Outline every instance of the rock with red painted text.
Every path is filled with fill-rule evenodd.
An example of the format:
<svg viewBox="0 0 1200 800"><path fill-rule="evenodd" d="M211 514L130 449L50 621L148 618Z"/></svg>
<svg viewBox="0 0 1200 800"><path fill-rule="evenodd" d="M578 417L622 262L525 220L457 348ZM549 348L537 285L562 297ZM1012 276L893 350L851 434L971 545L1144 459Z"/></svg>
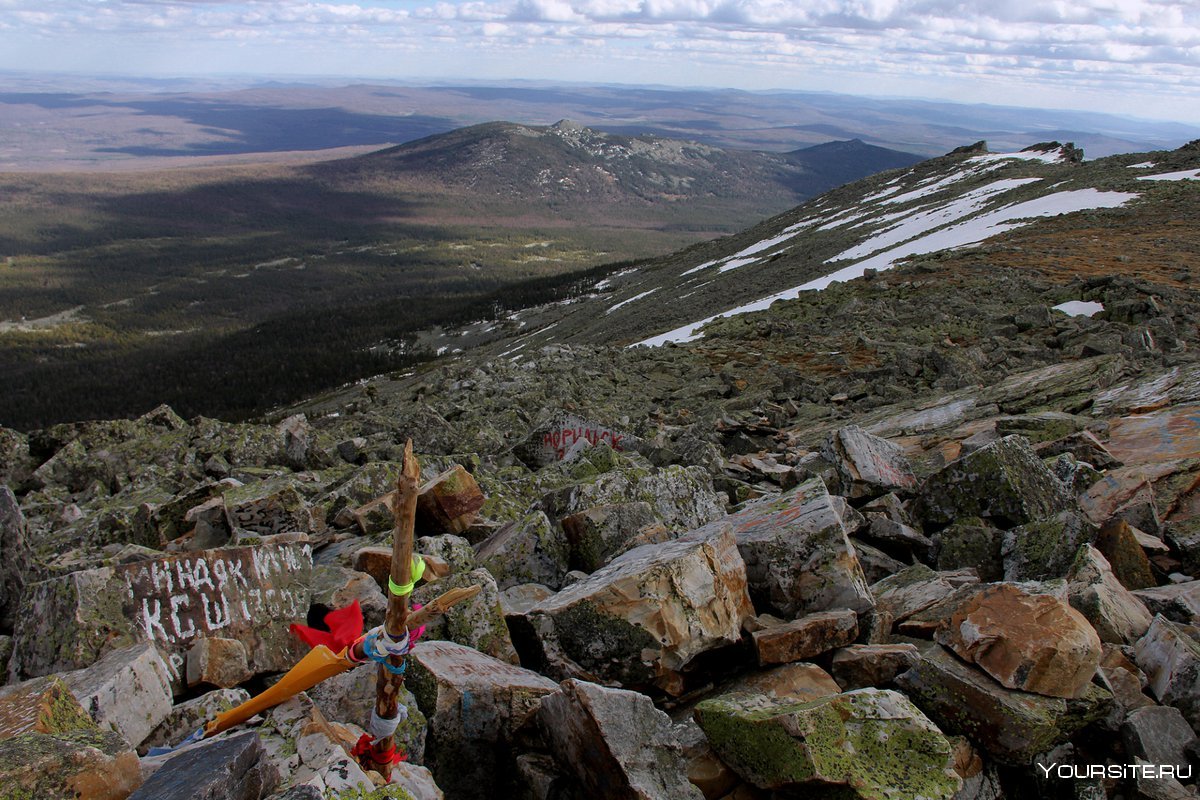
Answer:
<svg viewBox="0 0 1200 800"><path fill-rule="evenodd" d="M310 601L311 551L308 543L298 543L222 549L166 557L118 566L80 571L32 585L26 593L9 668L10 679L27 678L85 667L107 652L142 642L154 643L171 670L173 689L182 690L186 650L199 638L212 635L240 640L246 646L249 668L257 673L288 670L306 651L288 625L305 622Z"/></svg>
<svg viewBox="0 0 1200 800"><path fill-rule="evenodd" d="M695 657L709 650L740 642L742 624L754 614L746 585L746 570L731 531L697 541L679 540L636 548L622 555L602 569L541 602L528 612L527 619L551 674L635 686L655 683L670 692L680 691L683 671Z"/></svg>
<svg viewBox="0 0 1200 800"><path fill-rule="evenodd" d="M468 647L450 642L427 641L419 643L410 657L408 685L429 722L425 762L432 770L439 786L455 797L482 798L505 796L511 790L513 745L536 713L541 698L558 690L558 684L529 670L494 659Z"/></svg>
<svg viewBox="0 0 1200 800"><path fill-rule="evenodd" d="M649 697L642 694L570 679L563 682L557 691L542 698L537 714L538 725L560 768L575 776L585 796L642 800L701 800L704 794L687 780L681 744L667 715L655 708Z"/></svg>
<svg viewBox="0 0 1200 800"><path fill-rule="evenodd" d="M579 443L593 445L602 444L616 451L638 450L644 448L644 442L628 433L602 423L588 420L563 411L549 416L533 429L525 441L515 449L516 455L534 469L562 460L572 448Z"/></svg>
<svg viewBox="0 0 1200 800"><path fill-rule="evenodd" d="M861 519L842 499L831 496L820 478L813 478L780 497L763 499L749 504L742 510L680 537L682 541L701 541L731 530L743 560L751 592L760 610L772 609L790 618L814 612L847 608L860 613L873 608L874 601L849 536L856 527L854 517Z"/></svg>
<svg viewBox="0 0 1200 800"><path fill-rule="evenodd" d="M1080 697L1095 675L1102 655L1101 641L1087 620L1067 603L1050 595L1029 593L1014 585L1002 583L987 588L965 601L937 631L935 639L967 661L976 664L1006 687L1061 698Z"/></svg>
<svg viewBox="0 0 1200 800"><path fill-rule="evenodd" d="M1194 729L1200 728L1200 643L1188 629L1159 615L1155 617L1148 631L1135 645L1136 662L1149 678L1149 691L1161 702L1178 708Z"/></svg>

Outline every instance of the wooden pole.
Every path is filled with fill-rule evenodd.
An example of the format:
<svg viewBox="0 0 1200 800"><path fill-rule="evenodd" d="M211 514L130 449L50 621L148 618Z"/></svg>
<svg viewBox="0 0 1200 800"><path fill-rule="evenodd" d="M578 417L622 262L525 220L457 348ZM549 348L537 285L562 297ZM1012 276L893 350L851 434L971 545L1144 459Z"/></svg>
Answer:
<svg viewBox="0 0 1200 800"><path fill-rule="evenodd" d="M392 507L395 521L390 579L396 585L407 585L412 581L413 541L418 494L420 483L420 467L412 451L411 438L405 444L402 473L398 479ZM380 665L377 670L376 714L383 719L394 719L398 713L398 694L405 676L392 673ZM389 591L385 625L388 634L396 639L408 631L409 595L399 596ZM363 765L376 771L386 780L390 779L392 768L391 758L384 755L394 750L394 735L375 743L367 756L371 763ZM404 663L404 657L393 657L389 660L396 668Z"/></svg>

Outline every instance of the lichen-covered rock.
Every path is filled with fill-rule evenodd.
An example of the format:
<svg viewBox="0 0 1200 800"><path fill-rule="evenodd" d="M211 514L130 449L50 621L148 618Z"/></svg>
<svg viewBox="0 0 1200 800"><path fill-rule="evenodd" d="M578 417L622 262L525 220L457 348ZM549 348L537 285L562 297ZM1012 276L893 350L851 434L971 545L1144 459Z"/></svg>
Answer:
<svg viewBox="0 0 1200 800"><path fill-rule="evenodd" d="M1103 642L1132 645L1145 633L1152 621L1152 616L1143 603L1118 581L1104 556L1094 547L1085 544L1080 550L1067 576L1070 604L1086 617Z"/></svg>
<svg viewBox="0 0 1200 800"><path fill-rule="evenodd" d="M815 663L796 662L745 674L722 686L726 693L762 694L782 700L805 702L841 693L841 689L831 676Z"/></svg>
<svg viewBox="0 0 1200 800"><path fill-rule="evenodd" d="M27 733L0 741L0 797L24 800L125 800L143 783L137 756L118 733L78 730L59 734Z"/></svg>
<svg viewBox="0 0 1200 800"><path fill-rule="evenodd" d="M1002 555L1002 545L1003 535L1001 531L985 524L982 519L960 519L937 533L933 538L937 545L936 565L938 570L951 570L967 567L975 567L982 581L988 582L1004 580L1004 569Z"/></svg>
<svg viewBox="0 0 1200 800"><path fill-rule="evenodd" d="M824 457L837 468L843 495L853 499L876 496L896 491L910 492L916 489L917 481L907 458L901 448L888 440L872 435L854 424L835 431L827 440L823 449Z"/></svg>
<svg viewBox="0 0 1200 800"><path fill-rule="evenodd" d="M222 493L230 529L242 528L264 536L293 531L309 531L313 529L313 518L307 502L288 476L281 476L228 489Z"/></svg>
<svg viewBox="0 0 1200 800"><path fill-rule="evenodd" d="M1160 614L1172 621L1195 625L1200 617L1200 580L1138 590L1133 593L1141 600L1153 614Z"/></svg>
<svg viewBox="0 0 1200 800"><path fill-rule="evenodd" d="M535 511L502 527L476 547L476 561L494 576L502 590L519 584L538 583L553 588L561 586L562 578L570 568L568 564L568 546L562 534L542 511Z"/></svg>
<svg viewBox="0 0 1200 800"><path fill-rule="evenodd" d="M512 790L512 743L537 710L540 698L559 689L556 683L529 670L489 657L470 648L450 642L424 641L415 648L409 659L409 686L429 723L425 760L432 770L439 786L455 797L472 798L507 796Z"/></svg>
<svg viewBox="0 0 1200 800"><path fill-rule="evenodd" d="M696 707L695 717L718 755L746 780L761 789L840 788L851 798L953 798L963 783L953 769L952 748L943 733L903 695L891 690L862 689L807 703L791 703L753 695L731 694L704 701Z"/></svg>
<svg viewBox="0 0 1200 800"><path fill-rule="evenodd" d="M892 622L897 623L933 605L953 593L956 586L948 581L945 576L922 564L916 564L882 580L872 586L871 591L875 598L876 611L887 616Z"/></svg>
<svg viewBox="0 0 1200 800"><path fill-rule="evenodd" d="M612 556L624 550L628 542L636 536L642 528L653 524L658 520L649 503L643 502L609 504L592 508L563 517L560 523L565 534L570 553L570 568L588 572L597 570Z"/></svg>
<svg viewBox="0 0 1200 800"><path fill-rule="evenodd" d="M245 689L218 689L173 706L169 714L142 743L141 748L168 747L177 745L218 715L239 705L251 697Z"/></svg>
<svg viewBox="0 0 1200 800"><path fill-rule="evenodd" d="M987 588L964 601L937 631L936 640L967 661L976 664L1006 687L1055 697L1070 698L1079 697L1096 672L1102 653L1100 638L1085 618L1067 603L1050 595L1029 593L1014 585L1002 583Z"/></svg>
<svg viewBox="0 0 1200 800"><path fill-rule="evenodd" d="M129 796L129 800L189 800L200 797L210 800L260 800L270 794L279 783L280 775L264 756L263 746L258 732L249 731L186 748L166 759L138 790Z"/></svg>
<svg viewBox="0 0 1200 800"><path fill-rule="evenodd" d="M858 634L858 624L857 615L848 609L834 611L818 612L784 624L771 626L753 633L752 637L760 665L781 664L810 659L854 641Z"/></svg>
<svg viewBox="0 0 1200 800"><path fill-rule="evenodd" d="M61 734L77 731L97 731L97 725L84 709L66 684L57 675L0 688L0 741L28 733Z"/></svg>
<svg viewBox="0 0 1200 800"><path fill-rule="evenodd" d="M20 488L28 481L35 466L30 454L28 437L20 432L0 426L0 485Z"/></svg>
<svg viewBox="0 0 1200 800"><path fill-rule="evenodd" d="M981 670L963 662L939 646L930 645L923 649L918 664L896 677L896 684L905 694L946 732L963 734L985 750L999 763L1009 765L1028 765L1040 754L1067 740L1082 727L1105 716L1112 696L1095 685L1086 686L1082 697L1075 699L1056 698L1006 688Z"/></svg>
<svg viewBox="0 0 1200 800"><path fill-rule="evenodd" d="M679 537L681 541L701 541L728 530L732 532L743 560L752 595L761 611L771 607L787 617L846 607L860 613L873 607L873 599L849 536L856 526L847 521L851 513L843 501L830 495L822 481L817 478L805 482L782 497L761 500L747 505L743 510Z"/></svg>
<svg viewBox="0 0 1200 800"><path fill-rule="evenodd" d="M290 623L304 623L310 603L311 548L307 543L298 543L222 549L172 556L120 566L80 571L31 585L25 595L9 668L10 679L20 679L89 666L105 653L141 642L154 643L171 668L173 688L181 690L186 650L200 637L212 635L239 639L246 646L250 668L258 672L287 670L304 654L304 647L289 630Z"/></svg>
<svg viewBox="0 0 1200 800"><path fill-rule="evenodd" d="M701 800L701 791L687 781L681 747L667 715L655 708L649 696L570 679L563 682L557 691L542 698L537 713L537 721L560 768L576 777L586 796L654 800Z"/></svg>
<svg viewBox="0 0 1200 800"><path fill-rule="evenodd" d="M546 661L557 674L598 682L613 681L632 686L656 683L672 691L680 691L681 672L700 653L740 641L742 624L754 614L746 587L746 571L731 531L694 541L678 540L658 545L647 545L627 552L591 576L560 591L531 609L527 616Z"/></svg>
<svg viewBox="0 0 1200 800"><path fill-rule="evenodd" d="M267 711L264 722L260 729L264 754L261 762L278 772L281 777L280 788L311 787L317 789L320 797L356 796L373 790L374 784L348 751L357 739L359 729L348 729L329 722L305 693L301 693Z"/></svg>
<svg viewBox="0 0 1200 800"><path fill-rule="evenodd" d="M929 477L921 488L921 513L928 522L943 524L970 517L980 517L1004 529L1053 516L1066 508L1069 498L1059 483L1023 437L1013 435L1002 438L953 462Z"/></svg>
<svg viewBox="0 0 1200 800"><path fill-rule="evenodd" d="M435 556L442 559L450 568L453 573L465 573L477 568L478 564L475 550L467 539L453 534L443 534L434 536L420 536L416 542L416 550L420 553Z"/></svg>
<svg viewBox="0 0 1200 800"><path fill-rule="evenodd" d="M102 729L111 729L122 735L130 745L136 747L167 717L172 707L171 675L166 664L152 644L143 643L108 653L94 664L84 669L64 674L62 678L83 707Z"/></svg>
<svg viewBox="0 0 1200 800"><path fill-rule="evenodd" d="M512 642L501 603L499 586L487 570L478 569L465 573L455 574L434 583L419 587L412 595L413 602L423 604L452 589L478 585L482 589L477 595L452 607L443 615L430 621L426 628L426 637L430 639L443 639L472 647L483 653L512 664L521 663Z"/></svg>
<svg viewBox="0 0 1200 800"><path fill-rule="evenodd" d="M1095 540L1098 531L1086 518L1074 512L1066 511L1053 517L1022 525L1005 532L1003 538L1004 579L1010 581L1042 580L1065 577L1080 547Z"/></svg>
<svg viewBox="0 0 1200 800"><path fill-rule="evenodd" d="M1179 709L1194 729L1200 728L1200 643L1178 624L1158 614L1145 634L1135 645L1136 662L1149 679L1149 689L1159 701Z"/></svg>
<svg viewBox="0 0 1200 800"><path fill-rule="evenodd" d="M1095 547L1104 555L1116 577L1125 588L1132 590L1151 588L1157 585L1150 562L1133 529L1125 520L1116 519L1102 526L1095 540Z"/></svg>
<svg viewBox="0 0 1200 800"><path fill-rule="evenodd" d="M0 629L12 630L16 621L17 612L31 566L31 553L27 539L26 520L12 491L6 486L0 484Z"/></svg>

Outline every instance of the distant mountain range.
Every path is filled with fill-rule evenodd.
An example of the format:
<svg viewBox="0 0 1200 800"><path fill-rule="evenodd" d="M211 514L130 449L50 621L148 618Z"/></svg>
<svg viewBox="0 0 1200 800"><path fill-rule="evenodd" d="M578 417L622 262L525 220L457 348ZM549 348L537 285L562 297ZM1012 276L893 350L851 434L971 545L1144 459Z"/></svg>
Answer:
<svg viewBox="0 0 1200 800"><path fill-rule="evenodd" d="M1088 113L811 93L568 85L309 85L269 83L240 89L126 81L109 85L94 79L7 76L0 97L0 170L132 168L237 159L294 159L337 148L379 148L490 121L509 120L536 128L567 118L594 129L625 136L653 135L701 142L715 147L786 152L829 141L859 139L868 144L931 157L965 143L986 138L996 150L1015 150L1048 139L1077 142L1091 157L1176 147L1200 136L1197 126Z"/></svg>

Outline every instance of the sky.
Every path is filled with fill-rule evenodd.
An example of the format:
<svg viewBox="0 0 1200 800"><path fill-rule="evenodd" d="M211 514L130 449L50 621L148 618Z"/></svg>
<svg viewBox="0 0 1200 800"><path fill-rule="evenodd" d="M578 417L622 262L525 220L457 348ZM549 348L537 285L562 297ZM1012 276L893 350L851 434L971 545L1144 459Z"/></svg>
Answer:
<svg viewBox="0 0 1200 800"><path fill-rule="evenodd" d="M744 0L472 0L465 2L414 0L240 0L0 0L0 69L170 77L223 75L336 76L416 81L465 79L496 82L524 79L575 82L804 90L1086 110L1200 123L1200 0Z"/></svg>

